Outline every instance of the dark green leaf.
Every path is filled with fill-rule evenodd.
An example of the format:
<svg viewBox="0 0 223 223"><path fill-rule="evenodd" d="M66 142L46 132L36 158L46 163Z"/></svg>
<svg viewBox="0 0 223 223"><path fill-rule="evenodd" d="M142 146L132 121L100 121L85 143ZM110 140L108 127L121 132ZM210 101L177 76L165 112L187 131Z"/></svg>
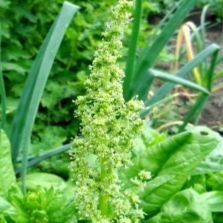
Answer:
<svg viewBox="0 0 223 223"><path fill-rule="evenodd" d="M15 117L13 122L11 135L12 149L12 156L13 162L15 162L20 150L27 138L29 138L31 133L32 128L36 115L40 100L50 72L52 65L61 42L63 38L65 32L74 14L77 10L77 7L67 2L65 2L58 17L53 25L50 30L44 42L43 43L30 71L24 89Z"/></svg>

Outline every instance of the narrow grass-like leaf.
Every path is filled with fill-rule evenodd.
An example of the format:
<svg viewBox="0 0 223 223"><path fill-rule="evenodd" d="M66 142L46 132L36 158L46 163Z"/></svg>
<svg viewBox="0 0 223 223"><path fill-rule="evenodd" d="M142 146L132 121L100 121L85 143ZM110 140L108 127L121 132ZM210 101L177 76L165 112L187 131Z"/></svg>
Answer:
<svg viewBox="0 0 223 223"><path fill-rule="evenodd" d="M22 140L21 147L23 152L22 157L22 161L21 182L22 180L21 188L23 193L26 193L26 175L27 169L28 157L28 153L30 146L31 136L31 132L23 138L25 140Z"/></svg>
<svg viewBox="0 0 223 223"><path fill-rule="evenodd" d="M53 25L44 41L29 73L19 105L12 125L11 135L12 151L12 159L15 164L16 160L22 145L26 138L30 136L32 128L37 112L41 97L45 86L57 52L63 38L65 32L75 12L77 11L78 7L72 4L65 2L58 17Z"/></svg>
<svg viewBox="0 0 223 223"><path fill-rule="evenodd" d="M202 46L203 50L206 46L206 28L208 24L208 22L206 22L206 17L209 7L209 5L206 5L202 10L201 14L200 23L201 30L200 34ZM205 59L203 64L202 62L202 73L203 73L207 70L208 66L206 65L208 65L207 60L208 62L207 58L206 61Z"/></svg>
<svg viewBox="0 0 223 223"><path fill-rule="evenodd" d="M161 106L166 103L172 103L170 102L180 94L172 94L171 96L171 94L167 96L153 104L146 107L142 110L140 112L140 116L141 118L145 118L146 116L153 108Z"/></svg>
<svg viewBox="0 0 223 223"><path fill-rule="evenodd" d="M125 73L126 73L123 86L123 91L125 92L131 82L134 70L135 59L136 55L137 44L140 28L140 24L142 12L142 0L136 0L135 2L134 19L132 31L131 40L130 40L128 56L126 65L126 69Z"/></svg>
<svg viewBox="0 0 223 223"><path fill-rule="evenodd" d="M78 7L70 3L65 2L57 18L52 26L43 43L38 54L28 75L25 85L23 93L21 98L13 121L11 133L12 159L14 166L20 150L22 150L23 155L21 175L22 179L22 189L24 193L26 190L26 185L25 187L27 164L28 152L29 148L32 129L34 122L38 109L41 97L44 89L51 69L57 52L61 43L66 30L73 17L75 12L77 11Z"/></svg>
<svg viewBox="0 0 223 223"><path fill-rule="evenodd" d="M189 112L185 118L184 121L183 125L181 126L179 130L182 131L190 121L192 121L196 123L198 122L201 111L202 111L205 104L208 99L209 96L205 94L202 93L198 98L195 104ZM219 49L213 53L210 64L210 67L207 72L206 77L205 84L206 82L206 87L211 93L212 89L212 83L214 71L215 67L216 67L218 55Z"/></svg>
<svg viewBox="0 0 223 223"><path fill-rule="evenodd" d="M44 160L48 159L56 155L60 154L69 150L69 148L70 150L72 146L71 144L67 144L62 146L61 147L49 150L40 154L39 155L28 158L27 168L31 167L39 163ZM16 172L18 174L22 173L21 172L21 169L17 169Z"/></svg>
<svg viewBox="0 0 223 223"><path fill-rule="evenodd" d="M193 7L196 1L192 0L184 0L179 6L175 13L174 12L172 16L163 29L161 34L156 38L152 45L149 44L149 47L145 47L143 51L136 64L136 68L135 69L133 78L131 82L127 88L126 86L126 90L124 93L125 98L128 100L135 95L138 95L140 99L141 98L145 99L145 97L150 86L152 82L153 78L152 76L148 75L147 70L152 67L159 54L163 48L175 31L180 25L185 17L188 13Z"/></svg>
<svg viewBox="0 0 223 223"><path fill-rule="evenodd" d="M206 37L206 25L207 25L205 21L206 21L206 17L208 9L209 9L209 5L208 5L204 6L204 7L201 14L201 22L200 20L201 24L201 35L202 41L201 41L203 45L203 47L205 47Z"/></svg>
<svg viewBox="0 0 223 223"><path fill-rule="evenodd" d="M0 124L0 128L3 128L3 130L5 125L6 119L6 94L4 80L2 71L1 58L1 52L2 54L1 47L1 25L0 27L0 87L1 103L1 113L0 111L1 117Z"/></svg>
<svg viewBox="0 0 223 223"><path fill-rule="evenodd" d="M181 85L189 88L195 90L202 92L205 94L209 95L211 93L208 90L201 86L195 83L184 79L174 75L168 74L168 73L153 69L150 69L150 73L153 77L158 78L165 81Z"/></svg>
<svg viewBox="0 0 223 223"><path fill-rule="evenodd" d="M189 74L192 70L195 67L201 63L207 58L215 53L219 50L219 46L216 44L212 44L195 56L193 60L190 61L181 68L175 75L176 76L184 78L189 75ZM146 101L145 104L147 106L151 105L164 98L168 94L172 91L171 90L175 87L175 84L171 83L166 83L159 89L151 99Z"/></svg>

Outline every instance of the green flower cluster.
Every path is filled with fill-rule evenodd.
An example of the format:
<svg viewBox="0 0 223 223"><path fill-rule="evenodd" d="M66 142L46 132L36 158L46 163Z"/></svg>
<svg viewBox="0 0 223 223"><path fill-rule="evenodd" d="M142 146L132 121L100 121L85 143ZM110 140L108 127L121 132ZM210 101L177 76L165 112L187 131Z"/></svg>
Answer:
<svg viewBox="0 0 223 223"><path fill-rule="evenodd" d="M116 62L121 57L122 43L125 28L129 21L132 3L127 0L119 0L118 4L111 10L111 17L106 26L102 41L95 53L95 57L91 69L91 74L86 83L87 92L85 96L81 96L77 99L76 103L78 107L77 114L81 120L81 135L74 140L74 158L72 167L75 184L75 195L81 218L89 219L94 223L106 223L113 222L126 223L137 222L143 217L143 213L139 206L139 199L137 194L124 188L118 173L123 168L127 167L131 162L131 149L133 146L133 141L141 131L142 123L137 112L142 108L142 103L136 100L132 100L126 103L123 98L122 85L122 80L124 76L124 72Z"/></svg>

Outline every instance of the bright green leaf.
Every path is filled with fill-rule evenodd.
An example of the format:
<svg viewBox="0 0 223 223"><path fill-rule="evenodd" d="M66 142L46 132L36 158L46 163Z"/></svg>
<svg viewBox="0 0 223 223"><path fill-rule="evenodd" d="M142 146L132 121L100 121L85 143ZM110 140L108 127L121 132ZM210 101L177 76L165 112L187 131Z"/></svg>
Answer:
<svg viewBox="0 0 223 223"><path fill-rule="evenodd" d="M0 130L0 194L4 196L7 196L8 190L12 185L16 183L16 179L15 177L11 159L11 149L9 140L6 134L3 130Z"/></svg>
<svg viewBox="0 0 223 223"><path fill-rule="evenodd" d="M65 182L63 179L56 175L47 173L31 173L27 175L27 188L31 190L34 190L39 187L49 189L49 188L53 188L64 189L66 186Z"/></svg>
<svg viewBox="0 0 223 223"><path fill-rule="evenodd" d="M2 197L0 197L0 218L2 214L3 215L10 215L15 213L15 210L11 204L6 200Z"/></svg>
<svg viewBox="0 0 223 223"><path fill-rule="evenodd" d="M162 207L161 211L158 215L151 219L145 222L150 223L213 223L211 212L209 208L208 204L202 201L202 197L195 191L191 189L187 189L178 193L173 197Z"/></svg>
<svg viewBox="0 0 223 223"><path fill-rule="evenodd" d="M194 170L205 158L205 157L220 144L219 139L210 129L202 127L195 127L189 130L185 133L182 133L170 138L158 145L160 149L160 158L155 160L159 169L157 167L158 172L154 179L148 183L145 190L142 195L143 201L143 205L145 210L148 214L152 214L156 213L163 204L172 196L181 189L183 185ZM156 178L162 176L172 176L172 180L163 184L155 189L150 190L150 186ZM173 149L171 154L166 155L168 148L172 147L176 147L175 152ZM182 138L182 143L176 143L176 137ZM152 148L150 151L156 150L156 148ZM162 156L167 158L162 160ZM185 134L189 134L186 138Z"/></svg>
<svg viewBox="0 0 223 223"><path fill-rule="evenodd" d="M223 212L223 191L213 191L209 192L202 194L203 203L207 203L209 206L211 211L214 212Z"/></svg>

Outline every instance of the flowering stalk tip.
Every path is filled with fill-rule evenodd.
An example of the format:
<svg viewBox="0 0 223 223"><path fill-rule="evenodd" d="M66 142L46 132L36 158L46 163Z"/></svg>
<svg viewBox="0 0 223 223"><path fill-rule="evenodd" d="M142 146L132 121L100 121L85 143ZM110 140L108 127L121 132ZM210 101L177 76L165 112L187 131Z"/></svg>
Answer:
<svg viewBox="0 0 223 223"><path fill-rule="evenodd" d="M75 194L78 204L80 215L84 218L90 219L94 223L101 223L118 222L123 223L136 222L143 216L142 212L138 207L138 198L132 199L128 192L124 189L119 176L120 169L128 166L131 162L131 152L130 150L133 146L133 140L139 133L142 126L142 122L139 117L138 112L142 105L138 100L132 100L126 103L123 97L122 86L124 73L117 62L121 56L122 44L122 40L126 26L129 20L132 3L126 0L120 0L112 10L110 19L106 26L102 41L97 50L91 68L91 73L85 84L86 88L86 95L78 97L76 103L78 107L77 114L81 120L81 134L74 141L74 158L72 167L74 171L73 175L75 183Z"/></svg>

